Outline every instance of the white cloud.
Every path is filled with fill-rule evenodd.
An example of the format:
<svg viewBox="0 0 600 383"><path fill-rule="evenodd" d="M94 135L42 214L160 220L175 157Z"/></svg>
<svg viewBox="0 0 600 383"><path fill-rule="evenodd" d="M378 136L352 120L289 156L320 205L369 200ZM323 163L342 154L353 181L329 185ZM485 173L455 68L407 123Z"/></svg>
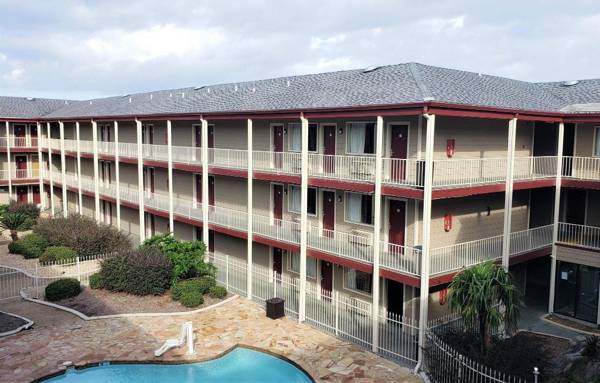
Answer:
<svg viewBox="0 0 600 383"><path fill-rule="evenodd" d="M324 38L320 37L312 37L311 42L309 46L310 49L314 50L338 44L346 40L346 34L340 33L333 36L328 37Z"/></svg>
<svg viewBox="0 0 600 383"><path fill-rule="evenodd" d="M459 30L463 28L465 23L466 15L461 15L461 16L446 18L434 18L424 19L422 22L424 26L429 28L433 32L438 34L444 32Z"/></svg>
<svg viewBox="0 0 600 383"><path fill-rule="evenodd" d="M316 60L311 60L298 62L292 65L289 70L289 73L315 73L331 71L335 71L345 69L349 69L356 65L351 58L347 57L338 57L334 58L320 58Z"/></svg>

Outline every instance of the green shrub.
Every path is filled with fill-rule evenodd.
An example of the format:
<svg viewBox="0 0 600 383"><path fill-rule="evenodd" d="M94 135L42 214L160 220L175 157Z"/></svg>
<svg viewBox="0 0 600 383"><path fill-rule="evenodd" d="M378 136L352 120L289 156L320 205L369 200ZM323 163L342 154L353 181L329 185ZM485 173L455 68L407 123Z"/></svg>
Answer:
<svg viewBox="0 0 600 383"><path fill-rule="evenodd" d="M79 215L72 215L66 218L41 218L33 231L47 240L50 246L65 246L74 250L79 256L84 257L110 253L125 252L131 250L131 243L128 237L114 228L103 224L99 224L93 219Z"/></svg>
<svg viewBox="0 0 600 383"><path fill-rule="evenodd" d="M178 301L184 292L193 291L197 292L202 295L207 293L217 284L214 278L210 276L202 276L204 277L194 278L178 281L172 284L171 289L171 296L173 300Z"/></svg>
<svg viewBox="0 0 600 383"><path fill-rule="evenodd" d="M40 211L39 207L35 204L31 203L20 203L15 201L11 201L11 202L7 208L7 211L13 213L20 213L25 215L28 219L27 223L24 230L29 230L34 226L38 219L40 215Z"/></svg>
<svg viewBox="0 0 600 383"><path fill-rule="evenodd" d="M197 279L198 281L199 288L202 294L205 294L209 292L211 288L215 287L216 285L216 281L214 277L210 276L204 276Z"/></svg>
<svg viewBox="0 0 600 383"><path fill-rule="evenodd" d="M200 276L209 275L214 276L216 271L214 266L204 262L205 245L200 241L179 241L170 233L161 235L157 235L150 238L143 242L140 248L157 247L167 255L173 264L173 268L172 283L182 279L186 279Z"/></svg>
<svg viewBox="0 0 600 383"><path fill-rule="evenodd" d="M8 210L9 205L7 204L3 204L1 205L0 206L0 217L2 217Z"/></svg>
<svg viewBox="0 0 600 383"><path fill-rule="evenodd" d="M44 252L48 246L48 243L43 237L36 233L31 233L18 240L14 242L9 244L9 252L15 254L20 254L27 258L37 258L41 256Z"/></svg>
<svg viewBox="0 0 600 383"><path fill-rule="evenodd" d="M80 283L77 279L69 278L60 279L49 284L45 289L45 296L48 301L56 301L76 296L81 292L81 288Z"/></svg>
<svg viewBox="0 0 600 383"><path fill-rule="evenodd" d="M161 251L153 247L122 253L101 262L100 277L102 281L103 288L113 291L121 291L136 295L148 295L150 294L159 295L164 293L170 284L172 269L172 263Z"/></svg>
<svg viewBox="0 0 600 383"><path fill-rule="evenodd" d="M76 258L78 254L74 250L68 247L64 246L48 246L39 259L40 262L53 262L65 260L72 260Z"/></svg>
<svg viewBox="0 0 600 383"><path fill-rule="evenodd" d="M97 273L90 275L89 280L89 285L91 289L101 289L104 287L103 284L102 277L99 271Z"/></svg>
<svg viewBox="0 0 600 383"><path fill-rule="evenodd" d="M189 291L185 291L181 294L180 301L181 304L186 307L195 307L200 305L204 303L204 299L202 294L199 292L195 290L191 290Z"/></svg>
<svg viewBox="0 0 600 383"><path fill-rule="evenodd" d="M218 299L222 299L226 297L227 295L227 291L225 287L221 286L213 286L209 291L209 296L212 298Z"/></svg>

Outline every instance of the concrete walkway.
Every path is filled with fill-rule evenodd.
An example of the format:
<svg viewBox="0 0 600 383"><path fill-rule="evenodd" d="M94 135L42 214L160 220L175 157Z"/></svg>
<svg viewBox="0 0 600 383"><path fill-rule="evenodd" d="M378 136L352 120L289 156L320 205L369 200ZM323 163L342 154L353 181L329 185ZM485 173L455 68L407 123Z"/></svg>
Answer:
<svg viewBox="0 0 600 383"><path fill-rule="evenodd" d="M521 309L519 321L519 329L556 336L573 340L581 336L581 334L543 319L541 318L547 314L547 308L542 306L529 304L527 307Z"/></svg>

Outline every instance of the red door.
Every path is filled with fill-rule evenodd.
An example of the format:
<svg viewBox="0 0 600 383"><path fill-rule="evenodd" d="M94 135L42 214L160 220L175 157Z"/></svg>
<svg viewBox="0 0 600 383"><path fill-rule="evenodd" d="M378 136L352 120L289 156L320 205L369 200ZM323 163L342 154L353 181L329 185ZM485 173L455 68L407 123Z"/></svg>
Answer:
<svg viewBox="0 0 600 383"><path fill-rule="evenodd" d="M17 195L17 199L18 203L21 203L26 204L28 201L28 187L26 186L17 186L16 189Z"/></svg>
<svg viewBox="0 0 600 383"><path fill-rule="evenodd" d="M282 249L275 247L273 249L273 271L279 275L283 274L282 273Z"/></svg>
<svg viewBox="0 0 600 383"><path fill-rule="evenodd" d="M333 267L332 263L326 261L320 260L321 270L321 289L323 297L330 299L333 285Z"/></svg>
<svg viewBox="0 0 600 383"><path fill-rule="evenodd" d="M214 236L214 232L215 231L209 230L209 250L210 252L214 252L214 241L215 243Z"/></svg>
<svg viewBox="0 0 600 383"><path fill-rule="evenodd" d="M209 205L214 207L215 203L214 182L214 177L210 176L212 177L209 177Z"/></svg>
<svg viewBox="0 0 600 383"><path fill-rule="evenodd" d="M27 178L27 157L25 156L15 156L16 170L16 178Z"/></svg>
<svg viewBox="0 0 600 383"><path fill-rule="evenodd" d="M202 175L200 174L196 174L195 177L196 197L196 201L197 205L201 205L202 203Z"/></svg>
<svg viewBox="0 0 600 383"><path fill-rule="evenodd" d="M405 161L400 161L407 159L408 130L408 126L404 125L391 125L391 152L390 154L392 159L398 159L392 161L390 170L392 180L404 180L406 176L406 165Z"/></svg>
<svg viewBox="0 0 600 383"><path fill-rule="evenodd" d="M283 130L283 125L273 125L273 144L274 160L274 164L276 168L281 168L283 164L282 151L283 153L283 141L284 137Z"/></svg>
<svg viewBox="0 0 600 383"><path fill-rule="evenodd" d="M37 147L38 138L37 135L38 130L37 129L37 125L30 125L30 129L31 145L33 147Z"/></svg>
<svg viewBox="0 0 600 383"><path fill-rule="evenodd" d="M323 235L329 237L333 236L333 231L335 228L335 192L331 191L322 191L323 205L323 218L322 222L323 230Z"/></svg>
<svg viewBox="0 0 600 383"><path fill-rule="evenodd" d="M323 127L324 141L324 148L323 171L327 173L335 173L335 165L336 143L336 125L327 125Z"/></svg>
<svg viewBox="0 0 600 383"><path fill-rule="evenodd" d="M32 186L33 202L35 204L39 204L41 203L40 192L39 186L35 185L36 186Z"/></svg>
<svg viewBox="0 0 600 383"><path fill-rule="evenodd" d="M405 234L405 219L406 205L404 201L394 200L389 200L389 225L388 242L397 245L404 246L405 240L404 236Z"/></svg>
<svg viewBox="0 0 600 383"><path fill-rule="evenodd" d="M283 185L279 184L273 184L273 218L276 225L281 225L282 214L283 208Z"/></svg>

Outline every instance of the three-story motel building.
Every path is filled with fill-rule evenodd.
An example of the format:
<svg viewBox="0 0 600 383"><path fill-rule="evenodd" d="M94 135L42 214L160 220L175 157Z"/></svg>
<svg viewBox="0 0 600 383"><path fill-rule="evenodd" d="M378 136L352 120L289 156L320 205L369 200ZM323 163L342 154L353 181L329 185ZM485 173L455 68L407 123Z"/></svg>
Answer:
<svg viewBox="0 0 600 383"><path fill-rule="evenodd" d="M599 324L600 250L600 80L533 83L412 63L355 70L134 94L82 101L0 97L0 143L2 199L37 203L54 214L82 213L131 234L137 242L158 233L172 232L181 240L202 239L213 254L226 254L244 262L299 279L298 318L303 321L305 287L312 284L326 294L334 292L408 318L413 318L422 324L447 312L447 285L461 268L491 259L510 269L531 304L541 304L547 311Z"/></svg>

